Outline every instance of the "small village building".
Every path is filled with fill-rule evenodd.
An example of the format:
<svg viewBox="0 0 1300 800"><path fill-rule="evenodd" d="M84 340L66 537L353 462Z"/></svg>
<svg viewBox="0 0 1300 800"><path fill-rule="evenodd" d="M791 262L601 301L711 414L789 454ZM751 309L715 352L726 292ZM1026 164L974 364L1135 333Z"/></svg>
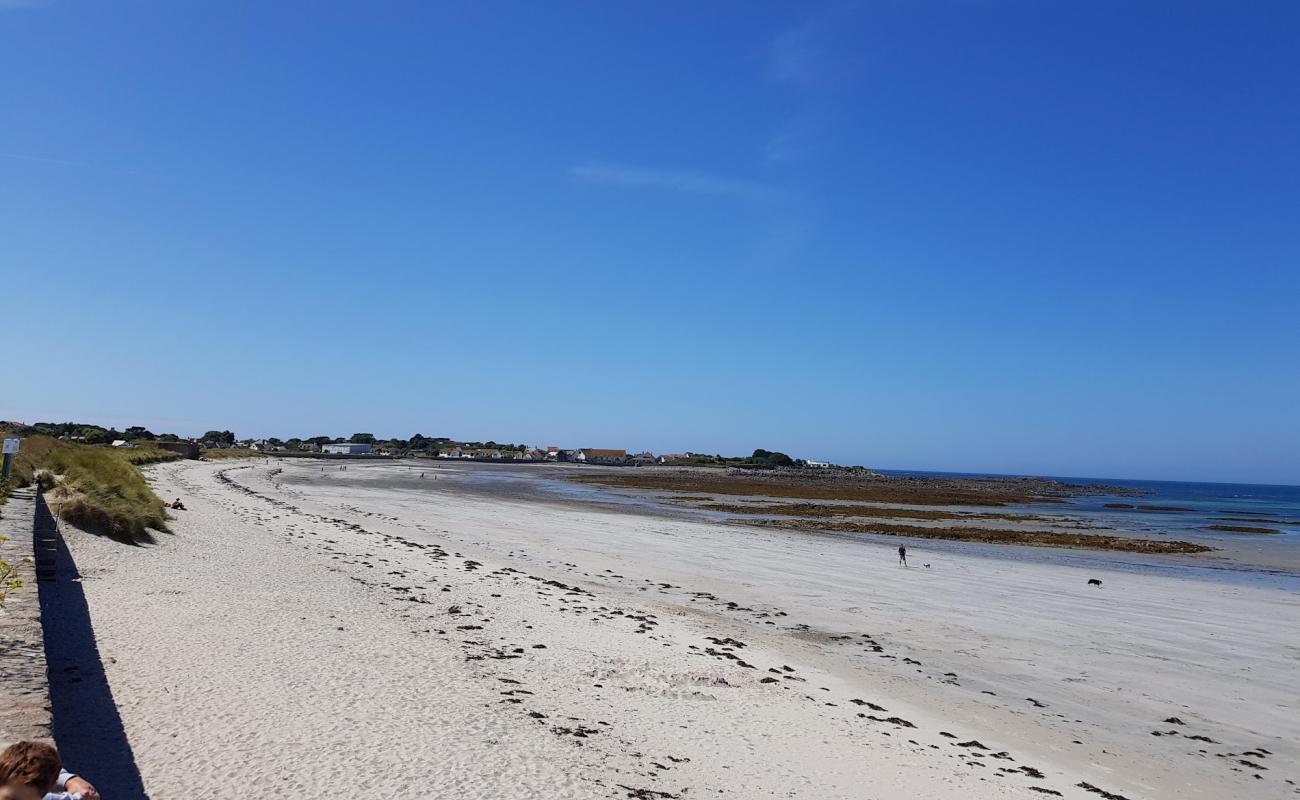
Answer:
<svg viewBox="0 0 1300 800"><path fill-rule="evenodd" d="M685 454L662 454L657 461L662 464L666 464L676 460L689 458L689 456Z"/></svg>
<svg viewBox="0 0 1300 800"><path fill-rule="evenodd" d="M582 448L577 453L575 460L589 464L622 464L627 462L627 454L625 450L619 449Z"/></svg>
<svg viewBox="0 0 1300 800"><path fill-rule="evenodd" d="M805 460L805 466L812 467L827 468L833 466L832 462L820 460Z"/></svg>
<svg viewBox="0 0 1300 800"><path fill-rule="evenodd" d="M364 443L339 443L337 444L327 444L322 446L322 452L332 454L342 454L357 455L370 454L372 449L370 444Z"/></svg>

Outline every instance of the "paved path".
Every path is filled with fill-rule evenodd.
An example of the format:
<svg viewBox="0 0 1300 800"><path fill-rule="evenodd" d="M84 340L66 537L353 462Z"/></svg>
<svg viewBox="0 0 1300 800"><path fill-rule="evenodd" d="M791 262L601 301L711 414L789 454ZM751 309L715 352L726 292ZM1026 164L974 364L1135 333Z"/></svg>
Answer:
<svg viewBox="0 0 1300 800"><path fill-rule="evenodd" d="M27 739L49 739L51 735L51 716L37 577L35 563L23 563L19 568L24 585L8 594L5 610L0 610L0 745ZM13 564L34 556L33 537L36 501L34 488L15 490L6 505L0 507L0 534L10 538L0 544L0 557Z"/></svg>

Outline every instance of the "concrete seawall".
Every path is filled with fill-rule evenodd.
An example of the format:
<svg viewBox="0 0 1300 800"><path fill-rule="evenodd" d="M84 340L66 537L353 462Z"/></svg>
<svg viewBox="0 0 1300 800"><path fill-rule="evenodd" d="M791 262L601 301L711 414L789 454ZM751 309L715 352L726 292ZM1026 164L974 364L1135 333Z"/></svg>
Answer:
<svg viewBox="0 0 1300 800"><path fill-rule="evenodd" d="M40 576L37 569L34 535L38 499L34 488L15 490L6 505L0 508L0 534L10 538L0 544L0 556L17 567L23 585L9 593L4 610L0 611L0 747L21 740L50 739L52 735L52 720L39 591ZM32 562L22 563L25 558L32 558Z"/></svg>

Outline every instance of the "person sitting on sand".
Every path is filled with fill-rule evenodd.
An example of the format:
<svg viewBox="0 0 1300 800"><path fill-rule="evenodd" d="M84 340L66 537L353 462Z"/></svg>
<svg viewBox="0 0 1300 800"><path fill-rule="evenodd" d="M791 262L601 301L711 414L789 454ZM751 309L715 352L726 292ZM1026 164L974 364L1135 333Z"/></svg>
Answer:
<svg viewBox="0 0 1300 800"><path fill-rule="evenodd" d="M900 545L898 549L899 561L902 566L907 566L906 553L906 545Z"/></svg>
<svg viewBox="0 0 1300 800"><path fill-rule="evenodd" d="M0 800L61 800L77 797L87 800L100 800L99 794L90 783L62 769L57 751L53 746L40 742L24 741L13 744L0 753Z"/></svg>
<svg viewBox="0 0 1300 800"><path fill-rule="evenodd" d="M171 508L177 510L186 510L180 498L176 498L171 504Z"/></svg>
<svg viewBox="0 0 1300 800"><path fill-rule="evenodd" d="M45 795L43 800L101 800L101 797L93 785L81 777L73 774L61 768L54 791Z"/></svg>

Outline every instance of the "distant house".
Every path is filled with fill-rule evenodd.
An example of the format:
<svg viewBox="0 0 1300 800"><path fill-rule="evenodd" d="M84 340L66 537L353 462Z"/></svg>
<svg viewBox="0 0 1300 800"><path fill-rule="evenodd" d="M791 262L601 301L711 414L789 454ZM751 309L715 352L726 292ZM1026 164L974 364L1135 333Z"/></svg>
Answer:
<svg viewBox="0 0 1300 800"><path fill-rule="evenodd" d="M617 449L583 448L577 452L576 460L583 463L594 464L622 464L627 462L627 454L625 450Z"/></svg>
<svg viewBox="0 0 1300 800"><path fill-rule="evenodd" d="M629 456L632 463L640 465L654 464L656 460L654 455L647 451Z"/></svg>
<svg viewBox="0 0 1300 800"><path fill-rule="evenodd" d="M545 457L548 460L559 461L560 451L558 447L553 445L551 446L547 446Z"/></svg>
<svg viewBox="0 0 1300 800"><path fill-rule="evenodd" d="M458 459L462 457L462 453L461 449L457 447L451 448L444 448L439 451L438 456L439 458L452 459Z"/></svg>
<svg viewBox="0 0 1300 800"><path fill-rule="evenodd" d="M327 444L322 446L322 452L333 454L371 454L371 445L364 443L340 443L338 444Z"/></svg>
<svg viewBox="0 0 1300 800"><path fill-rule="evenodd" d="M827 468L833 466L832 462L817 460L805 460L805 465L809 467L814 467Z"/></svg>
<svg viewBox="0 0 1300 800"><path fill-rule="evenodd" d="M662 454L657 461L662 464L666 464L676 460L685 459L689 457L687 454Z"/></svg>

